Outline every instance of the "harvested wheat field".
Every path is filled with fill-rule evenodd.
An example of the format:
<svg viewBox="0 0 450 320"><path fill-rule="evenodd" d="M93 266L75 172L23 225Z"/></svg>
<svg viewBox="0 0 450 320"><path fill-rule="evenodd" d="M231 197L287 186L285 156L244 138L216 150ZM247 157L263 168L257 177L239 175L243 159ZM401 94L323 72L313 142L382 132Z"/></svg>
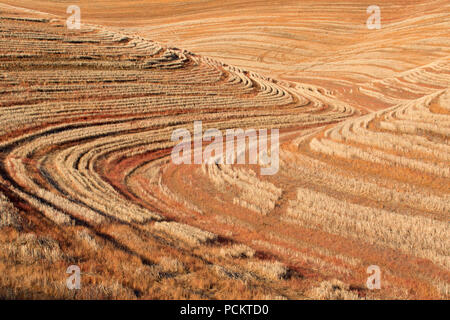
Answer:
<svg viewBox="0 0 450 320"><path fill-rule="evenodd" d="M374 31L366 27L368 1L185 1L74 1L81 9L81 29L67 28L67 1L34 0L14 1L1 0L0 13L0 299L450 299L450 6L449 1L379 1L382 27ZM218 134L239 128L260 130L252 137L259 140L279 128L279 148L273 149L274 139L267 156L279 155L275 174L261 174L265 162L220 163L196 162L213 146L203 142L185 164L173 162L174 133L184 129L195 135L194 122L202 122L202 130ZM81 288L73 290L67 284L69 265L81 269ZM380 288L367 286L369 265L380 269ZM242 158L250 157L252 136ZM215 149L216 160L226 154Z"/></svg>

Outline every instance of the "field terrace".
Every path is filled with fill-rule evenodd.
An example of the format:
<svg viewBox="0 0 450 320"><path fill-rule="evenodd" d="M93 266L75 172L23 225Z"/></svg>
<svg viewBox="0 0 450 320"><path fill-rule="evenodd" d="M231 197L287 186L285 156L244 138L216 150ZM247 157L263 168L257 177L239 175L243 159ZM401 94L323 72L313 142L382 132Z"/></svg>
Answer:
<svg viewBox="0 0 450 320"><path fill-rule="evenodd" d="M2 209L0 224L0 277L0 298L92 298L199 299L448 298L450 278L449 260L450 134L450 75L447 45L430 65L389 73L388 77L363 82L352 101L354 77L350 89L339 92L326 81L292 81L271 71L264 76L256 65L234 66L227 61L150 40L131 29L84 24L81 30L67 30L61 17L0 4L0 173L0 202ZM170 161L171 133L178 128L192 128L194 120L202 120L204 130L211 128L280 128L280 171L274 176L260 176L257 165L175 165ZM83 290L75 292L65 288L66 269L71 263L81 266ZM365 287L367 266L375 264L382 269L382 290L370 291ZM376 102L377 108L357 107L358 100Z"/></svg>

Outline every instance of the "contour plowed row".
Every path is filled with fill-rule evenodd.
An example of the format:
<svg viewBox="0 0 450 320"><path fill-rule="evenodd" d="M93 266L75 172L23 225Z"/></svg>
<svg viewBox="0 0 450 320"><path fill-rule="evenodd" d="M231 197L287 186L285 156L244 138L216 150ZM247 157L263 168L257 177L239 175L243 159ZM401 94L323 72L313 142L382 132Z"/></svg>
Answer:
<svg viewBox="0 0 450 320"><path fill-rule="evenodd" d="M257 292L284 296L301 297L302 293L298 275L291 278L292 284L268 285L292 274L284 264L271 262L277 257L250 254L248 264L240 254L222 254L234 240L189 220L203 214L188 198L181 198L161 176L170 163L171 135L176 128L192 128L194 120L203 120L203 128L261 128L318 127L343 120L360 112L321 93L319 89L299 89L263 76L178 49L170 49L140 37L112 32L105 28L88 25L77 31L67 31L62 20L49 16L19 11L4 5L0 14L0 42L9 44L0 47L0 65L2 72L0 79L0 115L1 187L19 207L27 209L21 214L39 226L55 237L67 237L56 230L73 231L86 226L89 231L77 232L76 240L64 240L74 245L80 240L101 255L110 254L97 243L119 250L117 268L127 259L120 255L129 255L146 266L156 262L161 269L158 282L184 273L188 279L209 279L217 285L217 277L226 281L248 281L261 284ZM142 288L150 285L152 281L139 282L140 272L136 272L113 289L114 295L128 297L130 288L156 298L158 289ZM251 203L251 185L256 179L250 178L234 201L265 213L274 208L277 195L267 204ZM176 261L167 266L167 259L158 261L165 247L170 255L182 255L181 260L190 259L193 266L179 267ZM184 284L173 285L167 296L177 297ZM1 222L10 227L18 224L12 214ZM217 297L246 296L221 290ZM26 237L19 242L35 247L35 238ZM195 274L211 268L206 278ZM27 259L8 249L15 259ZM269 193L278 189L263 184ZM193 289L183 296L196 296ZM35 214L42 214L42 219L35 219ZM62 260L66 256L55 253Z"/></svg>

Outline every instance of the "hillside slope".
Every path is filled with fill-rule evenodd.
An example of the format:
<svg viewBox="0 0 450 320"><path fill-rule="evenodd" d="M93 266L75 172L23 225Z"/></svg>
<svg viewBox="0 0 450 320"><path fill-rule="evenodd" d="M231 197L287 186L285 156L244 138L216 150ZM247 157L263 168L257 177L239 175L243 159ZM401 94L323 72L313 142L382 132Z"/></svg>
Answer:
<svg viewBox="0 0 450 320"><path fill-rule="evenodd" d="M363 83L353 92L338 81L360 82L355 76L348 79L335 72L335 80L303 82L275 79L276 67L263 76L255 64L243 67L144 38L131 29L84 24L81 30L67 30L64 17L0 5L0 122L0 197L2 209L0 224L0 271L8 276L0 278L0 296L4 298L199 298L203 299L328 298L448 298L450 278L449 245L450 128L449 57L444 48L429 64L390 72L388 77ZM172 131L181 128L192 130L193 122L202 120L204 130L215 127L222 131L235 128L280 129L280 171L273 176L261 176L256 165L176 165L170 160ZM74 292L65 288L67 266L77 264L83 271L83 290ZM382 272L382 290L369 290L365 287L369 265L378 265ZM363 105L370 95L374 111Z"/></svg>

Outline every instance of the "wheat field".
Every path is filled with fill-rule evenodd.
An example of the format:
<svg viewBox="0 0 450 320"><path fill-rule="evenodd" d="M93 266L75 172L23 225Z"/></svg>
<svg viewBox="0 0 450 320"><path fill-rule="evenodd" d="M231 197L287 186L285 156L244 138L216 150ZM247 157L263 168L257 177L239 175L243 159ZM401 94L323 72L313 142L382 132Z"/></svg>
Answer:
<svg viewBox="0 0 450 320"><path fill-rule="evenodd" d="M299 1L255 1L245 7L242 1L219 2L177 4L176 0L144 1L142 8L128 1L102 0L93 5L79 0L83 22L79 31L66 28L66 1L1 1L0 8L0 299L10 299L450 299L450 4L446 1L381 1L383 28L374 32L365 28L367 2ZM275 175L261 176L258 164L174 164L171 159L173 131L184 128L192 131L194 121L202 121L204 129L280 129L279 170ZM81 266L82 290L68 290L66 269L71 265ZM367 289L367 268L374 264L381 269L381 290Z"/></svg>

